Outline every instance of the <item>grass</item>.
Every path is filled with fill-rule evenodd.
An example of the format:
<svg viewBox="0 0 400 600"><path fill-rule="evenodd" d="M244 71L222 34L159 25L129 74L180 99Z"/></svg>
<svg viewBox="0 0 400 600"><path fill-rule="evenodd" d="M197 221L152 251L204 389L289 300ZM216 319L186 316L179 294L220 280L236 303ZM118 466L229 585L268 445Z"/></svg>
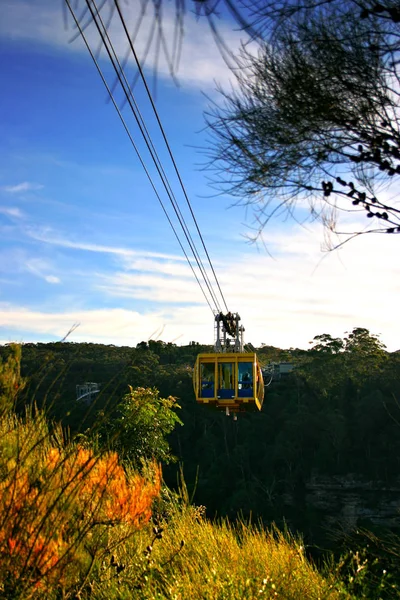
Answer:
<svg viewBox="0 0 400 600"><path fill-rule="evenodd" d="M204 518L202 508L183 506L170 498L169 513L152 530L139 531L133 542L123 546L104 564L102 581L92 587L92 598L106 600L138 598L143 599L200 600L228 600L262 598L333 600L351 597L344 590L340 582L332 576L323 577L310 563L305 556L303 546L288 534L283 534L274 528L269 531L245 524L235 528L227 521L212 523ZM153 543L149 545L149 537L153 533Z"/></svg>

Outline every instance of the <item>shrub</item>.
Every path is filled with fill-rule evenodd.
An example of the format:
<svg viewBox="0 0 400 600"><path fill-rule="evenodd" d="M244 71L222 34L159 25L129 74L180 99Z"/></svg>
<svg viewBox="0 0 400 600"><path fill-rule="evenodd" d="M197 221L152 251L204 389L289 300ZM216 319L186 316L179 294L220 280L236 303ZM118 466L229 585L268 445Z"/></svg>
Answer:
<svg viewBox="0 0 400 600"><path fill-rule="evenodd" d="M116 453L96 455L92 449L78 444L65 442L60 427L51 432L43 414L28 415L23 420L10 413L2 418L0 430L0 592L4 598L26 598L38 593L48 598L59 589L65 590L83 586L95 561L110 550L110 542L115 547L149 521L153 499L159 494L161 482L160 468L153 463L151 480L133 472L127 473L120 464Z"/></svg>
<svg viewBox="0 0 400 600"><path fill-rule="evenodd" d="M117 407L117 414L110 422L106 422L101 435L107 438L107 444L117 451L122 458L126 459L137 468L141 468L142 464L152 459L166 464L176 459L171 453L167 437L173 430L176 424L183 425L175 411L180 407L172 396L165 398L160 397L159 391L155 388L133 388L129 385L130 391L123 398Z"/></svg>

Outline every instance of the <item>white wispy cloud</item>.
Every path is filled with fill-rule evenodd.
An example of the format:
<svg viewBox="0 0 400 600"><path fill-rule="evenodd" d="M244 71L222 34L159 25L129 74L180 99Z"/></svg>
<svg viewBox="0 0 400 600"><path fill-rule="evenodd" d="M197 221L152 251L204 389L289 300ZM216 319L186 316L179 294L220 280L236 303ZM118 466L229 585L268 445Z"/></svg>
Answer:
<svg viewBox="0 0 400 600"><path fill-rule="evenodd" d="M46 282L53 284L57 284L61 282L60 278L56 276L52 275L45 275L44 278Z"/></svg>
<svg viewBox="0 0 400 600"><path fill-rule="evenodd" d="M44 228L40 229L32 227L27 227L24 231L30 238L52 245L73 249L97 253L113 254L121 257L129 261L134 257L170 259L176 261L184 261L185 257L176 256L158 252L146 251L141 250L139 251L123 247L109 246L100 244L83 242L69 239L58 234L53 230L49 228Z"/></svg>
<svg viewBox="0 0 400 600"><path fill-rule="evenodd" d="M59 277L52 274L48 272L52 270L51 265L46 261L40 258L33 258L26 261L24 266L25 270L42 279L51 284L59 284L61 281Z"/></svg>
<svg viewBox="0 0 400 600"><path fill-rule="evenodd" d="M151 303L157 302L161 304L178 303L202 303L203 297L199 298L199 290L195 280L179 277L167 277L157 276L140 273L133 275L122 273L118 273L109 277L104 277L104 283L98 286L100 290L112 296L134 298L147 300ZM162 265L160 265L159 272L162 272Z"/></svg>
<svg viewBox="0 0 400 600"><path fill-rule="evenodd" d="M69 43L76 32L71 15L67 17L68 26L66 30L61 4L43 0L33 3L27 0L2 0L2 18L0 22L0 36L17 40L42 43L70 52L88 53L81 39L76 39L73 43ZM214 88L214 80L225 83L233 78L216 45L206 19L197 20L193 12L187 11L183 28L184 36L178 72L178 78L181 83L191 86L206 88ZM141 22L135 45L139 58L144 56L154 23L154 7L151 1ZM163 35L168 47L168 53L172 56L176 33L175 8L167 3L163 7ZM109 26L109 33L118 54L123 57L127 49L127 41L116 15ZM244 34L221 20L218 25L220 33L228 47L235 49L239 47ZM137 22L141 6L139 1L132 0L127 4L123 4L122 8L129 31L133 31ZM164 48L162 48L158 60L157 70L160 77L171 79L170 69ZM156 40L159 33L155 33L147 55L147 64L152 67L158 48ZM90 43L96 47L98 40L94 26L90 25L85 31ZM102 14L106 19L107 3ZM76 12L82 12L83 4Z"/></svg>
<svg viewBox="0 0 400 600"><path fill-rule="evenodd" d="M0 206L0 213L15 218L20 219L24 217L24 213L17 207L10 207Z"/></svg>
<svg viewBox="0 0 400 600"><path fill-rule="evenodd" d="M183 257L169 257L165 260L156 260L156 258L167 258L163 256L156 257L151 259L146 256L135 259L130 259L124 260L124 269L127 271L134 271L146 273L159 273L167 276L188 278L192 279L193 275L189 265Z"/></svg>
<svg viewBox="0 0 400 600"><path fill-rule="evenodd" d="M317 334L324 333L340 336L358 326L365 327L382 336L383 341L392 351L400 348L400 325L397 320L400 273L397 257L397 241L394 236L376 236L372 238L359 238L338 252L328 254L322 261L317 242L318 229L316 225L314 231L294 230L273 240L278 254L273 261L265 254L250 252L230 260L220 258L216 266L219 280L230 310L239 312L246 328L246 339L256 345L262 342L282 347L307 347L310 340ZM10 306L2 308L1 325L14 329L18 338L23 331L26 339L51 333L56 339L71 322L80 322L79 339L119 344L135 344L151 335L153 331L164 328L162 339L169 341L179 337L181 343L196 340L206 343L213 342L213 317L194 279L190 281L179 270L180 262L176 274L161 258L145 264L147 272L117 272L113 274L96 273L89 284L97 291L114 298L113 308L106 310L71 310L66 307L58 313L39 311ZM134 310L120 309L118 297L125 303L128 297ZM134 309L136 300L145 301L146 311Z"/></svg>
<svg viewBox="0 0 400 600"><path fill-rule="evenodd" d="M375 333L381 333L384 342L393 349L400 347L400 327L395 316L400 288L400 270L397 258L398 241L389 236L360 237L338 251L323 255L318 250L317 238L322 232L315 225L310 233L300 230L275 241L275 247L278 251L276 260L272 261L260 256L240 260L236 267L241 276L232 284L225 278L223 282L228 296L233 298L247 324L249 339L257 339L262 331L265 339L258 341L287 346L298 345L304 347L313 336L325 332L339 336L356 326L365 326Z"/></svg>
<svg viewBox="0 0 400 600"><path fill-rule="evenodd" d="M38 184L30 182L23 182L18 184L5 186L1 187L2 191L12 194L14 194L31 191L36 191L42 189L43 189L43 185Z"/></svg>
<svg viewBox="0 0 400 600"><path fill-rule="evenodd" d="M80 322L80 326L71 336L71 341L86 341L91 339L100 343L117 343L134 345L143 339L147 339L156 328L161 328L163 324L163 317L157 311L147 314L141 314L137 312L117 308L106 310L74 310L61 313L30 310L22 307L14 307L0 304L0 326L12 327L17 333L14 339L21 340L21 332L24 332L22 341L30 341L37 338L41 335L52 336L55 340L61 339L70 328L72 323Z"/></svg>

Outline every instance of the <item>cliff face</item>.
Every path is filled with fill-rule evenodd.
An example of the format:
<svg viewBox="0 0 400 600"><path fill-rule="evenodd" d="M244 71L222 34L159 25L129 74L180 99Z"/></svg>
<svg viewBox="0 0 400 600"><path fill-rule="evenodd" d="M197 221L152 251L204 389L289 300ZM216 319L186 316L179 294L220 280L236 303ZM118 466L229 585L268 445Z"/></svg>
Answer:
<svg viewBox="0 0 400 600"><path fill-rule="evenodd" d="M311 542L320 542L325 543L332 539L360 528L370 529L383 528L400 533L400 477L391 486L384 482L363 480L353 474L348 474L343 476L329 477L315 474L303 484L301 493L286 493L283 497L283 501L291 515L288 519L289 526L304 532L307 539Z"/></svg>

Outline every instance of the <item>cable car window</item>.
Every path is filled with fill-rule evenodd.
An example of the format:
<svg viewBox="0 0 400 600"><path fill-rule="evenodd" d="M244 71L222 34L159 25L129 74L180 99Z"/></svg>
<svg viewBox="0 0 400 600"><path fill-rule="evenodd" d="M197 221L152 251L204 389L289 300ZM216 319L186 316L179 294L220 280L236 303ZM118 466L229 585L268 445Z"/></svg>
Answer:
<svg viewBox="0 0 400 600"><path fill-rule="evenodd" d="M218 364L218 398L232 398L235 396L234 381L233 373L234 371L234 363L223 362Z"/></svg>
<svg viewBox="0 0 400 600"><path fill-rule="evenodd" d="M253 363L247 362L238 362L238 393L239 397L253 396Z"/></svg>
<svg viewBox="0 0 400 600"><path fill-rule="evenodd" d="M200 372L201 379L201 389L200 391L201 397L207 398L214 397L215 394L214 389L214 384L215 370L214 363L201 363L201 374Z"/></svg>

